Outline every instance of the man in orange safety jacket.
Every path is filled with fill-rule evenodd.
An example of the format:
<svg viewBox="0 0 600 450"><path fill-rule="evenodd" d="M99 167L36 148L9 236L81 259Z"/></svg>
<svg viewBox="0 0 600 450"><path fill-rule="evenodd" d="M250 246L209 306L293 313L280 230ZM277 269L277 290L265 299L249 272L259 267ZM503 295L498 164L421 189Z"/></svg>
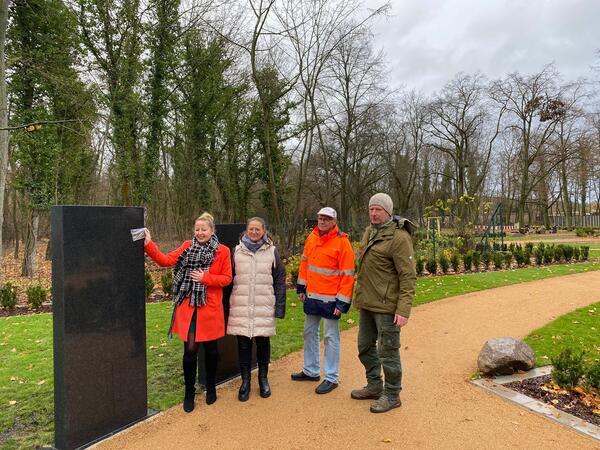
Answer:
<svg viewBox="0 0 600 450"><path fill-rule="evenodd" d="M324 381L317 386L316 393L323 394L330 392L338 386L339 376L340 340L339 319L342 313L346 313L350 309L354 279L354 254L348 235L339 229L336 222L337 214L332 207L324 207L317 214L317 226L307 238L305 244L301 260L297 284L297 291L299 298L304 304L305 321L304 326L304 366L301 372L293 373L291 379L297 381L320 381L319 331L321 320L323 318L324 347Z"/></svg>

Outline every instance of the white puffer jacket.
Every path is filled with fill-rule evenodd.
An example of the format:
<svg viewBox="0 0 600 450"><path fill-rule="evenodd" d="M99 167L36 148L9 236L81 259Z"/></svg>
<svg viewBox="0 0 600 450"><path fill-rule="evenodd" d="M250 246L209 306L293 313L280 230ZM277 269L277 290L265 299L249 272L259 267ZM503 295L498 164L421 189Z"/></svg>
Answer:
<svg viewBox="0 0 600 450"><path fill-rule="evenodd" d="M272 336L276 334L275 317L275 306L276 302L274 289L273 270L276 263L275 248L271 243L266 243L253 254L241 241L236 247L233 255L235 270L232 292L230 298L230 307L227 331L228 335L239 335L248 337L261 336Z"/></svg>

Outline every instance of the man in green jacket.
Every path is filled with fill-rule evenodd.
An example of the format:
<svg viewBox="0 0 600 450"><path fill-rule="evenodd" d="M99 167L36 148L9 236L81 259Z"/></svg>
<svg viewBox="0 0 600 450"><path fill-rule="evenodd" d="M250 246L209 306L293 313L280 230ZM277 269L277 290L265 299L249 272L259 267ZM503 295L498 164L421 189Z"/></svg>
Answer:
<svg viewBox="0 0 600 450"><path fill-rule="evenodd" d="M414 261L411 223L405 219L393 217L393 202L389 195L377 192L369 201L369 216L371 225L367 227L362 238L358 261L354 298L356 308L360 310L358 345L359 358L366 371L367 385L361 389L353 390L350 397L357 400L376 399L369 408L372 413L386 412L401 405L400 396L402 371L399 352L400 340L400 328L407 324L415 294L416 277ZM382 382L381 371L382 366L385 378L385 387Z"/></svg>

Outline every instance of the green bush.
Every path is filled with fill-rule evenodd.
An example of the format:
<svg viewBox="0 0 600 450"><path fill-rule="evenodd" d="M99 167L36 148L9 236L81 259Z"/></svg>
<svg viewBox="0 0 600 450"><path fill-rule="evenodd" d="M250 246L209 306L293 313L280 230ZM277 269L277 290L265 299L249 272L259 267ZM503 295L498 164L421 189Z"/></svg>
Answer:
<svg viewBox="0 0 600 450"><path fill-rule="evenodd" d="M427 261L426 266L427 271L432 275L435 275L437 271L437 263L435 259L432 258Z"/></svg>
<svg viewBox="0 0 600 450"><path fill-rule="evenodd" d="M545 244L544 242L540 242L539 244L538 242L537 248L543 255L545 248Z"/></svg>
<svg viewBox="0 0 600 450"><path fill-rule="evenodd" d="M573 256L575 260L580 260L581 256L580 248L578 246L574 246L573 249Z"/></svg>
<svg viewBox="0 0 600 450"><path fill-rule="evenodd" d="M512 264L513 256L511 252L507 252L503 254L504 258L504 264L507 269L510 269Z"/></svg>
<svg viewBox="0 0 600 450"><path fill-rule="evenodd" d="M154 282L149 271L147 269L145 272L145 298L148 298L153 291L154 287Z"/></svg>
<svg viewBox="0 0 600 450"><path fill-rule="evenodd" d="M172 270L168 268L161 276L161 286L164 293L168 295L172 293L173 275Z"/></svg>
<svg viewBox="0 0 600 450"><path fill-rule="evenodd" d="M570 348L566 348L556 356L550 359L554 367L552 371L551 376L554 382L561 387L571 389L576 386L585 372L584 362L584 352L577 353L573 352Z"/></svg>
<svg viewBox="0 0 600 450"><path fill-rule="evenodd" d="M41 308L47 296L47 290L39 284L34 284L36 285L31 285L26 289L27 301L32 309L37 309Z"/></svg>
<svg viewBox="0 0 600 450"><path fill-rule="evenodd" d="M600 389L600 361L597 361L588 367L585 374L586 384L590 387L597 389Z"/></svg>
<svg viewBox="0 0 600 450"><path fill-rule="evenodd" d="M472 261L473 267L473 268L475 271L479 271L479 269L481 261L481 253L478 251L473 251L472 255L473 259Z"/></svg>
<svg viewBox="0 0 600 450"><path fill-rule="evenodd" d="M525 260L525 255L522 248L517 248L514 253L513 255L518 266L522 266L524 264Z"/></svg>
<svg viewBox="0 0 600 450"><path fill-rule="evenodd" d="M485 270L489 270L491 262L492 262L492 255L491 253L486 251L482 253L482 257L481 257L483 265Z"/></svg>
<svg viewBox="0 0 600 450"><path fill-rule="evenodd" d="M525 248L524 256L523 261L523 265L524 263L527 267L530 263L531 265L531 253L528 248Z"/></svg>
<svg viewBox="0 0 600 450"><path fill-rule="evenodd" d="M589 246L582 246L580 247L581 255L581 259L584 260L588 260L589 256L589 252L590 248Z"/></svg>
<svg viewBox="0 0 600 450"><path fill-rule="evenodd" d="M525 250L530 254L534 253L533 252L534 244L533 242L527 242L525 245Z"/></svg>
<svg viewBox="0 0 600 450"><path fill-rule="evenodd" d="M582 237L593 236L596 234L596 230L592 227L577 227L576 230L576 234L578 237Z"/></svg>
<svg viewBox="0 0 600 450"><path fill-rule="evenodd" d="M573 247L569 245L565 245L564 247L563 245L563 254L566 261L569 262L573 257L574 252Z"/></svg>
<svg viewBox="0 0 600 450"><path fill-rule="evenodd" d="M493 259L494 267L497 269L501 269L504 260L504 256L502 253L498 252L497 252L493 254Z"/></svg>
<svg viewBox="0 0 600 450"><path fill-rule="evenodd" d="M544 250L538 247L535 251L535 255L536 265L541 266L543 262L544 252Z"/></svg>
<svg viewBox="0 0 600 450"><path fill-rule="evenodd" d="M460 254L457 252L453 252L451 255L450 259L450 263L454 272L457 274L460 268Z"/></svg>
<svg viewBox="0 0 600 450"><path fill-rule="evenodd" d="M548 264L552 263L554 256L554 252L553 248L550 247L546 247L544 251L543 258L543 262L544 264Z"/></svg>
<svg viewBox="0 0 600 450"><path fill-rule="evenodd" d="M472 267L473 261L473 251L469 251L463 255L463 260L464 270L466 271L470 271Z"/></svg>
<svg viewBox="0 0 600 450"><path fill-rule="evenodd" d="M17 302L17 287L8 281L0 290L0 302L1 306L5 309L15 309Z"/></svg>
<svg viewBox="0 0 600 450"><path fill-rule="evenodd" d="M447 274L450 266L448 258L444 252L442 252L439 257L439 264L441 269L444 274Z"/></svg>
<svg viewBox="0 0 600 450"><path fill-rule="evenodd" d="M554 248L554 253L553 258L555 262L559 262L564 258L563 247L562 245L556 245Z"/></svg>
<svg viewBox="0 0 600 450"><path fill-rule="evenodd" d="M417 275L422 275L424 270L425 262L425 258L422 256L418 256L416 259L416 261L415 266Z"/></svg>

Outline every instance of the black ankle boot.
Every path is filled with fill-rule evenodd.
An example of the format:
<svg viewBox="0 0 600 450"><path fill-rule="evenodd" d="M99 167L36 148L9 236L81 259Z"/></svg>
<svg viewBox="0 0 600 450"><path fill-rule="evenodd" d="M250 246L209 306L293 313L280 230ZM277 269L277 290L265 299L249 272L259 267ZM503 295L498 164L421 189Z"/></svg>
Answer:
<svg viewBox="0 0 600 450"><path fill-rule="evenodd" d="M192 412L194 410L195 394L195 388L188 389L188 387L186 387L184 399L183 404L183 408L186 413Z"/></svg>
<svg viewBox="0 0 600 450"><path fill-rule="evenodd" d="M204 348L205 352L205 359L206 381L206 404L210 405L216 402L217 398L216 389L216 376L218 360L218 354L216 344L214 341L214 347L207 347L206 343Z"/></svg>
<svg viewBox="0 0 600 450"><path fill-rule="evenodd" d="M271 390L269 385L267 376L268 374L268 364L259 364L258 380L260 392L260 397L267 398L271 396Z"/></svg>
<svg viewBox="0 0 600 450"><path fill-rule="evenodd" d="M251 374L250 367L246 366L242 366L244 367L240 367L241 371L241 375L242 383L239 389L238 396L239 401L243 402L248 400L250 395L251 387Z"/></svg>
<svg viewBox="0 0 600 450"><path fill-rule="evenodd" d="M212 386L208 385L206 387L206 405L210 405L216 402L217 399L216 388L214 384Z"/></svg>

